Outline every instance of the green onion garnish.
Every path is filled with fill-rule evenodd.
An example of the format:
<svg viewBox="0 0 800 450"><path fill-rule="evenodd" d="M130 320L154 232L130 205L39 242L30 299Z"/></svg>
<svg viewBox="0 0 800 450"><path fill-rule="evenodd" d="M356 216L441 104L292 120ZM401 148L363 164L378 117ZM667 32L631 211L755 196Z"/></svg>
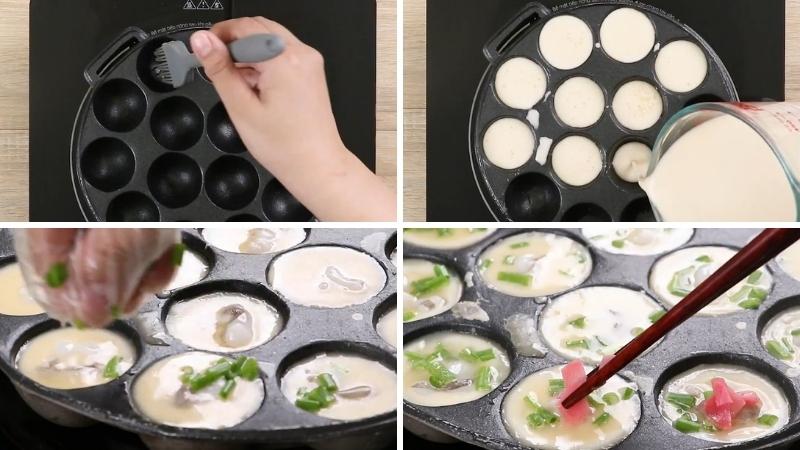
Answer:
<svg viewBox="0 0 800 450"><path fill-rule="evenodd" d="M566 347L571 348L582 348L587 350L589 349L589 345L587 340L585 339L577 339L575 340L569 340L565 342Z"/></svg>
<svg viewBox="0 0 800 450"><path fill-rule="evenodd" d="M484 350L478 351L473 350L470 348L464 348L458 355L463 359L474 362L483 361L488 361L494 359L495 355L493 349L489 348Z"/></svg>
<svg viewBox="0 0 800 450"><path fill-rule="evenodd" d="M321 405L317 401L305 398L296 398L295 405L299 408L309 412L316 412L321 409Z"/></svg>
<svg viewBox="0 0 800 450"><path fill-rule="evenodd" d="M492 264L493 260L491 259L485 259L487 260L483 260L480 264L480 270L485 270L489 268Z"/></svg>
<svg viewBox="0 0 800 450"><path fill-rule="evenodd" d="M498 272L498 280L516 284L524 286L530 286L532 280L532 276L525 274L516 273L510 272Z"/></svg>
<svg viewBox="0 0 800 450"><path fill-rule="evenodd" d="M195 393L209 386L224 376L231 370L231 363L225 359L221 359L214 364L214 365L200 373L193 375L189 380L188 385L191 392Z"/></svg>
<svg viewBox="0 0 800 450"><path fill-rule="evenodd" d="M794 336L800 336L800 329L795 329L791 331L791 335Z"/></svg>
<svg viewBox="0 0 800 450"><path fill-rule="evenodd" d="M777 423L779 419L777 416L769 414L765 414L760 416L757 420L759 424L767 426L772 427Z"/></svg>
<svg viewBox="0 0 800 450"><path fill-rule="evenodd" d="M679 431L683 433L693 433L701 431L701 425L700 423L683 418L679 418L673 422L673 427Z"/></svg>
<svg viewBox="0 0 800 450"><path fill-rule="evenodd" d="M591 396L587 396L587 400L591 407L601 409L605 407L604 403L601 402L595 399L594 397L590 395Z"/></svg>
<svg viewBox="0 0 800 450"><path fill-rule="evenodd" d="M83 330L87 328L87 326L85 322L84 322L80 319L72 319L72 324L75 328L79 330Z"/></svg>
<svg viewBox="0 0 800 450"><path fill-rule="evenodd" d="M226 379L225 383L221 390L220 390L219 394L222 399L227 400L230 396L235 388L237 383L235 378Z"/></svg>
<svg viewBox="0 0 800 450"><path fill-rule="evenodd" d="M543 407L534 401L530 397L526 397L527 402L534 410L534 412L527 416L528 424L532 427L537 428L546 425L553 425L559 421L559 416Z"/></svg>
<svg viewBox="0 0 800 450"><path fill-rule="evenodd" d="M417 313L413 311L404 311L403 316L403 321L406 322L413 320L416 317Z"/></svg>
<svg viewBox="0 0 800 450"><path fill-rule="evenodd" d="M529 242L520 242L510 245L510 248L515 249L524 248L529 246L530 245Z"/></svg>
<svg viewBox="0 0 800 450"><path fill-rule="evenodd" d="M621 392L622 401L623 400L628 400L633 397L634 393L635 395L635 390L629 387L625 387Z"/></svg>
<svg viewBox="0 0 800 450"><path fill-rule="evenodd" d="M516 259L514 255L508 255L504 257L503 262L504 265L513 265Z"/></svg>
<svg viewBox="0 0 800 450"><path fill-rule="evenodd" d="M614 248L618 248L619 249L623 248L625 244L625 240L621 239L622 240L615 240L611 242L611 244Z"/></svg>
<svg viewBox="0 0 800 450"><path fill-rule="evenodd" d="M444 274L440 275L439 274L411 282L411 295L417 296L429 293L439 289L449 283L449 276L445 269ZM434 271L439 272L436 268L439 265L436 265Z"/></svg>
<svg viewBox="0 0 800 450"><path fill-rule="evenodd" d="M184 366L179 370L181 370L181 374L179 378L182 384L188 384L191 378L194 373L194 371L193 367L189 366Z"/></svg>
<svg viewBox="0 0 800 450"><path fill-rule="evenodd" d="M712 262L712 258L710 256L706 255L702 255L698 257L697 257L695 261L700 262L706 263L710 263Z"/></svg>
<svg viewBox="0 0 800 450"><path fill-rule="evenodd" d="M602 400L608 405L613 405L619 402L620 398L619 397L616 393L610 392L608 393L607 393L602 396Z"/></svg>
<svg viewBox="0 0 800 450"><path fill-rule="evenodd" d="M551 397L554 397L561 393L565 388L565 383L563 379L550 379L548 382L548 391Z"/></svg>
<svg viewBox="0 0 800 450"><path fill-rule="evenodd" d="M183 258L184 253L187 247L184 243L178 243L173 246L171 256L171 260L173 265L177 267L182 265Z"/></svg>
<svg viewBox="0 0 800 450"><path fill-rule="evenodd" d="M750 284L754 284L758 283L762 276L762 272L760 270L754 272L750 275L747 277L746 282Z"/></svg>
<svg viewBox="0 0 800 450"><path fill-rule="evenodd" d="M593 422L593 424L597 426L601 426L605 424L611 419L611 415L607 412L604 412L598 416Z"/></svg>
<svg viewBox="0 0 800 450"><path fill-rule="evenodd" d="M585 328L585 321L586 317L584 316L579 316L579 317L573 320L568 322L568 324L574 327L582 329Z"/></svg>
<svg viewBox="0 0 800 450"><path fill-rule="evenodd" d="M52 288L57 288L62 286L68 277L68 272L66 264L62 262L54 263L45 275L45 280L48 286Z"/></svg>
<svg viewBox="0 0 800 450"><path fill-rule="evenodd" d="M680 410L684 411L688 411L696 407L696 398L692 395L676 393L668 393L666 397L667 401L675 406Z"/></svg>
<svg viewBox="0 0 800 450"><path fill-rule="evenodd" d="M115 379L119 377L118 367L119 363L122 359L119 355L115 355L107 362L104 368L103 373L103 377L110 379Z"/></svg>
<svg viewBox="0 0 800 450"><path fill-rule="evenodd" d="M328 373L322 373L317 376L317 382L319 386L321 386L330 392L335 392L339 389L332 375Z"/></svg>
<svg viewBox="0 0 800 450"><path fill-rule="evenodd" d="M761 300L753 299L749 299L738 303L738 306L744 309L753 310L757 310L763 302Z"/></svg>
<svg viewBox="0 0 800 450"><path fill-rule="evenodd" d="M792 356L790 352L779 342L775 340L767 341L766 346L767 351L774 357L781 360L791 360Z"/></svg>
<svg viewBox="0 0 800 450"><path fill-rule="evenodd" d="M492 389L492 382L494 378L495 373L493 368L489 366L482 366L478 371L474 381L475 383L476 390L483 391L488 391Z"/></svg>
<svg viewBox="0 0 800 450"><path fill-rule="evenodd" d="M440 237L444 237L453 234L454 229L448 228L437 228L435 230L439 238Z"/></svg>
<svg viewBox="0 0 800 450"><path fill-rule="evenodd" d="M706 390L708 391L704 391L703 394L704 399L707 400L713 396L713 391L711 390Z"/></svg>
<svg viewBox="0 0 800 450"><path fill-rule="evenodd" d="M649 315L648 317L651 323L655 323L656 322L665 315L666 315L666 311L660 310L657 311Z"/></svg>
<svg viewBox="0 0 800 450"><path fill-rule="evenodd" d="M121 307L118 305L112 305L110 308L110 314L113 319L117 319L121 317Z"/></svg>
<svg viewBox="0 0 800 450"><path fill-rule="evenodd" d="M695 272L694 266L690 266L675 273L672 278L668 284L667 288L670 293L676 296L680 297L684 297L690 293L691 291L688 286L685 286L682 281Z"/></svg>

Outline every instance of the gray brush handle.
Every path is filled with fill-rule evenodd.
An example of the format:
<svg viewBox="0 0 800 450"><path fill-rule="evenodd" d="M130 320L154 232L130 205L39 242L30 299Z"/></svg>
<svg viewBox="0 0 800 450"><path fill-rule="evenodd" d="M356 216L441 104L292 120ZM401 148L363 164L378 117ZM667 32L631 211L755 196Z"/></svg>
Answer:
<svg viewBox="0 0 800 450"><path fill-rule="evenodd" d="M228 47L233 60L238 63L256 63L269 60L281 54L285 49L285 44L279 36L271 34L257 34L232 42Z"/></svg>

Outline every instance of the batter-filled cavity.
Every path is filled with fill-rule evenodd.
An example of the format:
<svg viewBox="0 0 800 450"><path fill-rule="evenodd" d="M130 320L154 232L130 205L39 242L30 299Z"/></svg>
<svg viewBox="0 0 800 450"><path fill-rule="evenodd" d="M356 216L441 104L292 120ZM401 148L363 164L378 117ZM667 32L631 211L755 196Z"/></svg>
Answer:
<svg viewBox="0 0 800 450"><path fill-rule="evenodd" d="M404 242L423 247L437 249L458 249L470 246L479 242L494 232L495 228L409 228L404 229L403 238Z"/></svg>
<svg viewBox="0 0 800 450"><path fill-rule="evenodd" d="M529 232L512 236L499 241L487 249L481 254L478 262L480 275L493 290L517 297L532 297L556 294L581 284L587 279L592 269L592 261L588 250L581 244L568 237L549 233Z"/></svg>
<svg viewBox="0 0 800 450"><path fill-rule="evenodd" d="M776 258L778 264L782 270L796 280L800 281L800 243L796 243L783 252Z"/></svg>
<svg viewBox="0 0 800 450"><path fill-rule="evenodd" d="M623 63L632 63L640 61L646 57L654 47L656 38L656 33L654 25L644 13L631 8L620 8L609 14L603 22L600 31L600 42L605 52L612 58Z"/></svg>
<svg viewBox="0 0 800 450"><path fill-rule="evenodd" d="M540 102L545 95L547 88L547 75L541 66L529 59L522 57L517 57L504 62L497 71L495 78L495 90L498 97L507 107L518 109L530 109Z"/></svg>
<svg viewBox="0 0 800 450"><path fill-rule="evenodd" d="M569 185L578 187L587 185L596 179L603 170L603 155L597 144L587 137L574 135L565 138L558 143L553 150L552 159L553 170L561 180Z"/></svg>
<svg viewBox="0 0 800 450"><path fill-rule="evenodd" d="M708 69L708 62L704 51L695 43L684 40L672 42L661 48L656 59L655 66L656 75L660 83L668 90L679 93L691 92L699 87L707 77Z"/></svg>
<svg viewBox="0 0 800 450"><path fill-rule="evenodd" d="M252 229L240 228L204 229L202 233L204 240L214 247L233 253L256 254L263 254L276 253L293 247L303 242L306 238L306 231L302 228L258 228Z"/></svg>
<svg viewBox="0 0 800 450"><path fill-rule="evenodd" d="M673 250L687 243L693 235L694 230L690 228L646 228L638 229L611 227L595 227L582 229L583 235L596 247L610 253L630 255L654 255Z"/></svg>
<svg viewBox="0 0 800 450"><path fill-rule="evenodd" d="M0 268L0 314L15 316L27 316L40 314L44 311L29 293L22 275L19 265L16 263L10 263Z"/></svg>
<svg viewBox="0 0 800 450"><path fill-rule="evenodd" d="M526 123L514 118L502 118L492 123L486 131L483 138L483 147L485 155L490 162L501 169L511 170L519 168L529 161L533 155L536 145L534 133Z"/></svg>
<svg viewBox="0 0 800 450"><path fill-rule="evenodd" d="M396 333L398 325L397 314L397 309L393 308L388 312L382 315L377 322L376 326L376 330L381 337L390 345L395 348L397 347L397 340Z"/></svg>
<svg viewBox="0 0 800 450"><path fill-rule="evenodd" d="M664 108L662 96L658 90L651 84L640 80L635 80L622 85L617 91L613 99L612 106L613 113L620 125L630 130L639 131L650 129L660 120Z"/></svg>
<svg viewBox="0 0 800 450"><path fill-rule="evenodd" d="M510 363L507 353L492 341L475 335L452 332L436 332L412 341L404 346L404 399L415 404L425 406L445 406L473 401L486 395L502 383L507 377L510 371Z"/></svg>
<svg viewBox="0 0 800 450"><path fill-rule="evenodd" d="M650 147L640 142L632 141L621 145L614 154L612 162L612 166L618 177L624 181L631 183L637 183L646 177L650 164L652 155Z"/></svg>
<svg viewBox="0 0 800 450"><path fill-rule="evenodd" d="M463 288L462 282L457 273L438 263L420 259L404 259L403 266L403 321L407 322L419 320L434 316L449 310L460 300Z"/></svg>
<svg viewBox="0 0 800 450"><path fill-rule="evenodd" d="M652 267L649 278L650 287L661 300L671 307L675 305L737 253L731 248L716 246L704 246L682 249L661 258ZM772 276L766 268L762 267L754 272L700 311L699 315L711 316L758 309L766 298L772 285Z"/></svg>
<svg viewBox="0 0 800 450"><path fill-rule="evenodd" d="M583 65L590 57L594 47L592 31L586 23L577 17L568 15L562 15L550 19L542 28L539 41L540 50L546 61L555 68L563 70L571 70Z"/></svg>
<svg viewBox="0 0 800 450"><path fill-rule="evenodd" d="M769 353L777 359L792 367L800 367L800 307L794 307L781 312L770 320L764 328L761 338L762 344Z"/></svg>
<svg viewBox="0 0 800 450"><path fill-rule="evenodd" d="M205 259L196 252L189 249L182 254L182 259L180 265L177 269L173 278L164 291L170 291L194 284L206 277L209 271L209 266Z"/></svg>
<svg viewBox="0 0 800 450"><path fill-rule="evenodd" d="M567 80L559 86L554 97L555 113L562 122L568 126L576 128L587 128L598 122L604 113L605 107L605 96L603 91L597 83L586 77L577 76Z"/></svg>

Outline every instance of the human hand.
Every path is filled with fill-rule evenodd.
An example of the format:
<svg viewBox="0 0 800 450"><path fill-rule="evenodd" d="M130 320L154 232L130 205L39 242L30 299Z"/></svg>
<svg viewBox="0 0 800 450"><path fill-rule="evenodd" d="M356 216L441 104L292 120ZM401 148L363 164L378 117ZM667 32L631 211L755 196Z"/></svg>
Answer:
<svg viewBox="0 0 800 450"><path fill-rule="evenodd" d="M325 221L394 221L396 214L396 195L345 147L338 132L329 97L323 58L319 52L302 42L282 25L261 17L228 20L217 24L209 31L198 31L191 38L192 49L203 64L206 74L217 90L240 137L253 156L275 176L302 203L319 219ZM275 34L285 42L285 52L270 61L253 64L234 64L225 44L251 35L264 33Z"/></svg>
<svg viewBox="0 0 800 450"><path fill-rule="evenodd" d="M135 312L145 295L161 291L169 282L174 274L173 251L180 240L180 231L172 229L20 229L15 231L15 245L18 261L31 296L55 319L72 322L76 326L104 327L115 318Z"/></svg>

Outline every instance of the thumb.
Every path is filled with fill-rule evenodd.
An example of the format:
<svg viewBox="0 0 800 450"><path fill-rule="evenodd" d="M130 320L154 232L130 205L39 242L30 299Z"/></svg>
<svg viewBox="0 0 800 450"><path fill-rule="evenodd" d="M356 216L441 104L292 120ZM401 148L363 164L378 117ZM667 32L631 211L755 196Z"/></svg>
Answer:
<svg viewBox="0 0 800 450"><path fill-rule="evenodd" d="M257 96L233 62L227 47L216 35L208 31L198 31L193 34L190 40L193 51L203 66L206 74L213 84L228 111L229 115L242 117L258 105Z"/></svg>

